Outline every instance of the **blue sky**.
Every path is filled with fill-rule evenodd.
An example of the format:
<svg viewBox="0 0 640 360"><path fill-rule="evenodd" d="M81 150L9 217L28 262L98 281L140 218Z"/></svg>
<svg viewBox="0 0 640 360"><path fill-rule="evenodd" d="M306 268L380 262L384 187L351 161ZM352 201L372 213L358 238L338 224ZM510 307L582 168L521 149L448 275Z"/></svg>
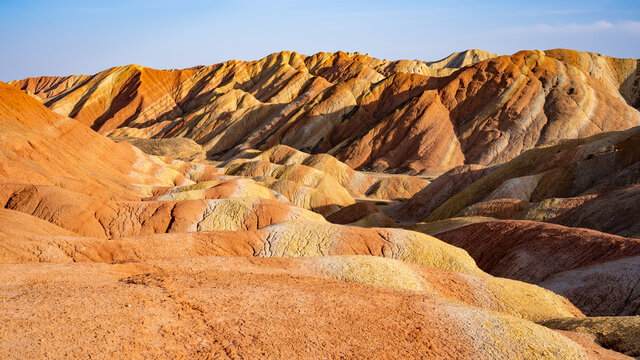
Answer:
<svg viewBox="0 0 640 360"><path fill-rule="evenodd" d="M156 68L182 68L202 64L211 64L230 59L248 60L261 58L272 52L291 50L307 54L323 51L357 51L381 58L437 60L455 51L476 48L502 54L510 54L522 49L547 49L561 47L603 53L611 56L640 58L640 1L597 1L593 0L571 1L453 1L454 5L447 5L442 1L396 0L392 1L362 0L343 1L245 0L184 0L180 1L122 0L106 1L0 0L0 81L43 75L91 74L113 66L135 63Z"/></svg>

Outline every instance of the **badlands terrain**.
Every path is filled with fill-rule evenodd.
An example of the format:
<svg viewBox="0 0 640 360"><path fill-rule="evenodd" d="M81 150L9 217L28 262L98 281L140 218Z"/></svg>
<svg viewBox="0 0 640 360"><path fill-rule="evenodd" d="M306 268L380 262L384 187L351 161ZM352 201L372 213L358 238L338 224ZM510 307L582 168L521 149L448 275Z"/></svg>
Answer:
<svg viewBox="0 0 640 360"><path fill-rule="evenodd" d="M501 56L474 49L454 54L440 61L383 60L356 53L276 53L255 61L234 61L179 70L157 70L137 65L114 67L93 75L43 76L0 84L0 359L68 358L391 359L639 359L640 355L640 59L616 59L592 53L558 49Z"/></svg>

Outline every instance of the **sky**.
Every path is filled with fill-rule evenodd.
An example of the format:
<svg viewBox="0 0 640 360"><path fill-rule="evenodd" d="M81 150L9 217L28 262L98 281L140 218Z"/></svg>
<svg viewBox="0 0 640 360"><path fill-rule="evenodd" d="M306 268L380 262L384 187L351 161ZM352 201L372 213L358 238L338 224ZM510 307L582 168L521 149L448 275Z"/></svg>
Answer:
<svg viewBox="0 0 640 360"><path fill-rule="evenodd" d="M589 0L571 1L556 0L518 1L478 0L436 1L400 0L387 1L371 0L307 0L177 0L119 0L105 1L83 0L0 0L0 82L44 75L92 74L108 68L132 63L162 69L209 65L231 59L244 60L260 59L271 53L286 50L307 54L323 51L345 51L367 53L377 58L439 60L453 52L476 48L500 54L511 54L523 49L539 49L566 48L596 52L612 56L640 58L640 0L606 1Z"/></svg>

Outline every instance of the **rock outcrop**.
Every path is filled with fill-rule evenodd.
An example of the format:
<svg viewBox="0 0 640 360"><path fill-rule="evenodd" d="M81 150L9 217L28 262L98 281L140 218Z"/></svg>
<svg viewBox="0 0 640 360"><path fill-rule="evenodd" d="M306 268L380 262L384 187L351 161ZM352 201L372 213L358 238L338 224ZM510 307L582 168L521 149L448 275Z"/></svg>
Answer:
<svg viewBox="0 0 640 360"><path fill-rule="evenodd" d="M256 61L234 61L180 70L156 70L135 65L112 68L88 77L34 78L11 82L17 87L33 94L55 112L78 120L105 135L149 138L187 137L202 145L209 155L223 160L249 149L265 150L279 143L307 152L331 154L351 167L406 172L445 171L464 164L498 165L512 159L528 149L557 140L587 137L604 131L623 130L640 124L640 113L626 102L636 106L638 92L634 60L611 59L569 50L523 51L506 57L474 51L456 54L439 62L389 61L351 53L320 53L310 56L289 52L276 53Z"/></svg>
<svg viewBox="0 0 640 360"><path fill-rule="evenodd" d="M640 72L639 70L640 60L636 59L624 59L614 58L604 55L594 53L570 51L563 49L554 49L545 52L547 55L574 66L580 69L591 76L601 81L611 88L617 88L622 96L628 104L640 110Z"/></svg>
<svg viewBox="0 0 640 360"><path fill-rule="evenodd" d="M445 232L466 226L470 224L492 221L499 220L491 217L473 216L471 217L456 217L425 223L426 222L421 222L408 226L407 229L434 236L437 234Z"/></svg>
<svg viewBox="0 0 640 360"><path fill-rule="evenodd" d="M359 198L364 197L375 199L383 199L406 200L424 188L429 182L419 177L403 175L368 173L356 171L344 163L327 154L318 154L312 155L284 145L277 145L262 152L253 150L245 151L220 165L227 169L228 174L256 177L274 177L273 173L283 173L276 170L283 168L276 165L285 165L292 169L301 169L312 168L320 172L308 169L305 172L312 172L305 178L316 178L322 176L330 176L352 195Z"/></svg>
<svg viewBox="0 0 640 360"><path fill-rule="evenodd" d="M640 257L634 256L606 262L555 274L539 284L559 294L565 296L591 316L626 315L640 315L640 297L636 294L640 293Z"/></svg>
<svg viewBox="0 0 640 360"><path fill-rule="evenodd" d="M174 158L179 160L190 161L204 160L206 158L206 154L202 147L192 140L185 138L148 139L143 138L123 137L114 137L111 139L117 142L124 141L136 146L144 152L151 155Z"/></svg>
<svg viewBox="0 0 640 360"><path fill-rule="evenodd" d="M582 332L594 336L600 344L605 347L633 357L640 357L640 317L636 316L628 317L620 316L622 317L594 317L578 319L573 318L565 319L556 319L544 322L544 326L560 330Z"/></svg>
<svg viewBox="0 0 640 360"><path fill-rule="evenodd" d="M480 179L490 172L491 168L478 165L465 165L454 168L437 177L437 178L399 207L395 215L400 219L412 221L419 221L424 219L432 212L439 207L449 199L476 181Z"/></svg>
<svg viewBox="0 0 640 360"><path fill-rule="evenodd" d="M257 61L233 61L181 70L155 70L135 65L113 68L91 76L41 77L0 85L0 358L157 358L263 358L622 359L637 355L637 322L632 318L586 318L595 315L639 315L640 242L639 207L640 113L634 108L637 98L637 62L566 50L524 51L506 57L471 49L436 62L382 60L355 53L320 53L310 56L284 51Z"/></svg>
<svg viewBox="0 0 640 360"><path fill-rule="evenodd" d="M510 219L514 217L530 207L530 203L525 200L509 198L498 198L474 204L467 207L459 212L458 215L465 217L480 216L497 218L498 219Z"/></svg>
<svg viewBox="0 0 640 360"><path fill-rule="evenodd" d="M398 218L411 218L414 213L424 216L422 220L429 222L457 216L484 216L542 221L577 227L584 227L628 237L639 237L639 215L640 177L638 173L640 162L640 126L625 131L604 133L583 139L565 141L555 145L537 147L524 153L512 160L489 171L463 168L457 174L455 169L435 180L397 210Z"/></svg>
<svg viewBox="0 0 640 360"><path fill-rule="evenodd" d="M327 221L337 224L349 224L364 227L397 227L397 224L388 216L382 212L374 205L369 202L358 202L358 203L345 207L338 211L326 217Z"/></svg>
<svg viewBox="0 0 640 360"><path fill-rule="evenodd" d="M473 224L437 234L439 239L468 251L481 269L495 276L505 277L537 284L567 297L586 314L591 316L608 315L637 315L640 304L637 294L640 289L638 281L640 274L640 240L617 236L586 229L572 228L530 221L507 221L503 220Z"/></svg>

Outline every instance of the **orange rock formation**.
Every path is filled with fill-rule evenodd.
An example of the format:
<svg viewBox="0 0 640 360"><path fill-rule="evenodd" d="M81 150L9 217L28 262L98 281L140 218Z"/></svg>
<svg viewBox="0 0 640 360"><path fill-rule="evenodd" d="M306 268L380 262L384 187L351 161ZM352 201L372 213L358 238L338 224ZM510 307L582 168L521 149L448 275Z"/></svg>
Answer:
<svg viewBox="0 0 640 360"><path fill-rule="evenodd" d="M635 60L620 60L567 50L553 50L548 52L528 51L500 57L476 51L455 55L441 62L395 61L381 60L358 54L324 53L307 56L291 52L276 53L257 61L231 61L215 65L179 70L160 71L135 65L113 68L91 76L25 79L12 84L38 97L54 112L74 118L104 134L162 138L179 136L191 138L203 146L210 155L225 159L247 149L267 149L279 143L310 152L332 154L353 168L370 168L399 171L444 171L463 164L496 165L512 159L526 150L551 141L585 137L604 131L626 129L640 124L640 113L628 104L637 105L638 89L632 83L637 74ZM455 69L462 66L458 71L433 71L442 68Z"/></svg>
<svg viewBox="0 0 640 360"><path fill-rule="evenodd" d="M637 315L640 248L637 210L640 114L638 110L637 62L566 50L524 51L504 57L472 49L435 62L381 60L354 53L320 53L310 56L285 51L257 61L233 61L181 70L156 70L134 65L113 68L94 75L31 78L0 86L0 358L91 357L132 358L327 358L622 359L637 355L637 321L624 318L590 318L585 315Z"/></svg>

